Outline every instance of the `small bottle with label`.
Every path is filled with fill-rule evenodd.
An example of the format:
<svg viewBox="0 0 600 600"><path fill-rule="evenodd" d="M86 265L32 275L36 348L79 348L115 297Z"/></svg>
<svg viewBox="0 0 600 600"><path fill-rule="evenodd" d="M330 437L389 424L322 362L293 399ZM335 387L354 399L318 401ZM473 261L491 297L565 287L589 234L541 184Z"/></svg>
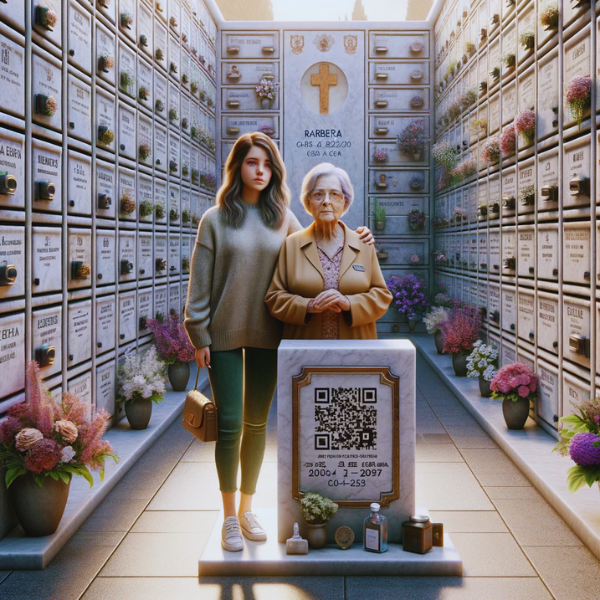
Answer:
<svg viewBox="0 0 600 600"><path fill-rule="evenodd" d="M388 526L386 517L379 513L380 506L377 502L370 505L371 513L364 521L363 544L366 551L382 553L388 550Z"/></svg>

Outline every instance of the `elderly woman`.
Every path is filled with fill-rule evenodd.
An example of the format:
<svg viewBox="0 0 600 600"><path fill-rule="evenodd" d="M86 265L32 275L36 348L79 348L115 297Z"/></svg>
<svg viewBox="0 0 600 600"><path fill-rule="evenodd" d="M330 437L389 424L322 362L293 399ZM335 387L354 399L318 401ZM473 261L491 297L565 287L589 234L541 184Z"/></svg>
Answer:
<svg viewBox="0 0 600 600"><path fill-rule="evenodd" d="M265 298L266 303L272 315L285 323L283 337L289 339L377 339L376 322L388 309L392 296L386 286L373 246L361 244L358 235L339 221L353 202L354 191L346 172L329 163L322 163L313 168L304 178L301 194L301 201L305 209L314 219L314 224L287 237L282 247L272 281Z"/></svg>

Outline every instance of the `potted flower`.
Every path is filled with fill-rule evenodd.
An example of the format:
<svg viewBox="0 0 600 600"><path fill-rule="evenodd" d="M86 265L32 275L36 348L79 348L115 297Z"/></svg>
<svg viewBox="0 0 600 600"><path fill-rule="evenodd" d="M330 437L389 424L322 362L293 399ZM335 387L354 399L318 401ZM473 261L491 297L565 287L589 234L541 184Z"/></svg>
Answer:
<svg viewBox="0 0 600 600"><path fill-rule="evenodd" d="M481 155L482 160L490 164L497 163L500 158L500 136L497 135L490 138L483 143Z"/></svg>
<svg viewBox="0 0 600 600"><path fill-rule="evenodd" d="M535 34L533 30L525 30L519 37L519 42L522 47L526 51L534 49L535 43Z"/></svg>
<svg viewBox="0 0 600 600"><path fill-rule="evenodd" d="M385 229L386 215L386 211L384 207L380 205L378 198L375 198L375 201L373 211L373 217L376 231L382 231Z"/></svg>
<svg viewBox="0 0 600 600"><path fill-rule="evenodd" d="M491 394L491 382L497 371L498 363L498 351L494 346L484 344L481 340L477 340L474 345L471 353L467 358L467 376L470 378L478 378L481 397L489 397Z"/></svg>
<svg viewBox="0 0 600 600"><path fill-rule="evenodd" d="M487 127L488 125L487 118L483 117L472 121L470 128L471 132L476 135L483 134L485 135L487 132Z"/></svg>
<svg viewBox="0 0 600 600"><path fill-rule="evenodd" d="M503 413L507 427L514 430L523 429L529 415L530 401L536 397L537 377L526 364L515 362L501 368L492 379L491 383L492 397L503 401Z"/></svg>
<svg viewBox="0 0 600 600"><path fill-rule="evenodd" d="M393 297L393 304L397 311L405 316L408 321L410 333L414 333L417 322L422 319L422 314L426 312L429 306L425 280L412 274L401 276L390 276L386 281L387 286Z"/></svg>
<svg viewBox="0 0 600 600"><path fill-rule="evenodd" d="M97 141L99 145L106 146L110 146L114 140L114 133L106 126L99 126L98 129Z"/></svg>
<svg viewBox="0 0 600 600"><path fill-rule="evenodd" d="M326 523L337 513L338 505L331 500L316 493L307 493L302 498L300 502L301 513L307 525L307 539L311 548L316 549L320 549L326 544L327 538Z"/></svg>
<svg viewBox="0 0 600 600"><path fill-rule="evenodd" d="M499 142L501 151L504 155L508 156L514 153L516 148L516 136L515 127L513 123L505 128L500 137L500 141Z"/></svg>
<svg viewBox="0 0 600 600"><path fill-rule="evenodd" d="M456 163L456 151L454 146L449 142L440 142L442 143L435 144L432 149L432 155L438 164L448 171L453 169Z"/></svg>
<svg viewBox="0 0 600 600"><path fill-rule="evenodd" d="M386 151L382 149L379 149L374 152L373 157L375 161L380 163L384 163L388 160L388 155Z"/></svg>
<svg viewBox="0 0 600 600"><path fill-rule="evenodd" d="M140 86L139 90L138 91L139 100L142 101L147 101L149 98L149 93L148 89L144 86Z"/></svg>
<svg viewBox="0 0 600 600"><path fill-rule="evenodd" d="M418 254L414 253L412 253L409 258L410 264L415 265L420 263L420 257Z"/></svg>
<svg viewBox="0 0 600 600"><path fill-rule="evenodd" d="M424 177L421 175L414 175L409 181L409 186L411 190L416 191L422 190L424 185Z"/></svg>
<svg viewBox="0 0 600 600"><path fill-rule="evenodd" d="M155 206L155 216L158 221L160 221L164 219L166 215L164 204L157 202Z"/></svg>
<svg viewBox="0 0 600 600"><path fill-rule="evenodd" d="M125 402L125 410L128 421L132 429L137 430L146 429L150 420L152 412L152 403L158 403L164 400L165 387L164 380L165 369L163 364L158 358L156 350L153 345L143 357L130 352L125 355L124 363L119 372L117 384L117 402ZM145 326L148 327L149 320L146 320Z"/></svg>
<svg viewBox="0 0 600 600"><path fill-rule="evenodd" d="M388 257L388 254L383 247L384 246L381 246L377 249L376 254L377 258L380 263L383 262L387 261Z"/></svg>
<svg viewBox="0 0 600 600"><path fill-rule="evenodd" d="M34 537L48 536L56 531L61 521L68 498L72 475L83 476L92 487L94 482L90 471L99 471L102 481L104 474L104 465L107 457L118 460L109 442L102 439L109 419L108 413L101 409L90 421L90 405L73 394L63 393L60 401L55 399L44 385L38 364L31 360L27 372L27 385L28 401L11 406L7 412L7 417L0 425L0 463L5 469L5 483L18 519L26 535Z"/></svg>
<svg viewBox="0 0 600 600"><path fill-rule="evenodd" d="M477 310L473 307L467 305L454 308L449 314L448 318L441 326L443 338L443 348L444 352L452 355L452 363L456 376L463 377L467 375L467 358L479 336L480 326L480 316Z"/></svg>
<svg viewBox="0 0 600 600"><path fill-rule="evenodd" d="M442 336L441 325L448 317L448 311L442 306L434 306L430 312L426 314L423 320L425 324L427 331L434 336L434 340L436 348L438 354L443 354L443 340Z"/></svg>
<svg viewBox="0 0 600 600"><path fill-rule="evenodd" d="M517 133L522 135L526 145L532 144L535 138L535 134L536 114L534 110L522 110L516 117L514 123L515 129Z"/></svg>
<svg viewBox="0 0 600 600"><path fill-rule="evenodd" d="M153 204L151 200L146 199L141 202L139 206L139 213L141 218L147 218L151 216L154 210Z"/></svg>
<svg viewBox="0 0 600 600"><path fill-rule="evenodd" d="M421 160L421 155L425 147L425 130L423 120L419 119L418 121L414 121L396 138L396 146L401 153L408 154L413 160L417 162Z"/></svg>
<svg viewBox="0 0 600 600"><path fill-rule="evenodd" d="M259 131L259 132L263 133L268 136L271 137L275 134L275 130L271 125L265 124L260 126Z"/></svg>
<svg viewBox="0 0 600 600"><path fill-rule="evenodd" d="M266 79L262 79L255 89L256 94L260 98L261 104L262 109L269 109L271 106L276 94L275 88L275 84L271 81Z"/></svg>
<svg viewBox="0 0 600 600"><path fill-rule="evenodd" d="M586 484L590 487L595 483L600 484L600 396L593 399L583 401L575 405L580 414L571 414L559 419L561 439L553 450L564 456L569 456L576 464L567 471L567 482L569 491L573 493Z"/></svg>
<svg viewBox="0 0 600 600"><path fill-rule="evenodd" d="M120 75L120 86L122 90L126 93L130 95L130 88L132 88L135 82L135 77L126 71L122 71Z"/></svg>
<svg viewBox="0 0 600 600"><path fill-rule="evenodd" d="M141 161L145 161L150 157L151 153L151 148L149 144L145 143L141 143L139 146L138 150L139 154L139 157Z"/></svg>
<svg viewBox="0 0 600 600"><path fill-rule="evenodd" d="M506 53L502 56L502 61L506 68L509 69L514 68L516 64L516 57L514 53L510 52Z"/></svg>
<svg viewBox="0 0 600 600"><path fill-rule="evenodd" d="M409 212L408 217L409 226L411 230L422 230L424 227L426 219L426 214L418 209L414 209Z"/></svg>
<svg viewBox="0 0 600 600"><path fill-rule="evenodd" d="M575 77L568 84L565 95L567 105L571 113L572 118L575 119L580 127L584 114L586 108L589 108L591 100L591 90L592 82L590 77Z"/></svg>
<svg viewBox="0 0 600 600"><path fill-rule="evenodd" d="M541 2L538 8L540 23L544 28L547 31L558 28L559 20L559 12L557 0L548 0Z"/></svg>
<svg viewBox="0 0 600 600"><path fill-rule="evenodd" d="M148 320L148 326L154 334L156 346L161 360L168 365L168 377L174 391L185 391L190 373L189 363L194 360L195 351L190 342L182 322L179 320L179 316L176 312L172 312L165 324L155 319Z"/></svg>
<svg viewBox="0 0 600 600"><path fill-rule="evenodd" d="M445 252L441 250L433 250L432 254L433 254L434 261L435 265L441 266L443 265L447 265L448 261L448 260L447 256Z"/></svg>

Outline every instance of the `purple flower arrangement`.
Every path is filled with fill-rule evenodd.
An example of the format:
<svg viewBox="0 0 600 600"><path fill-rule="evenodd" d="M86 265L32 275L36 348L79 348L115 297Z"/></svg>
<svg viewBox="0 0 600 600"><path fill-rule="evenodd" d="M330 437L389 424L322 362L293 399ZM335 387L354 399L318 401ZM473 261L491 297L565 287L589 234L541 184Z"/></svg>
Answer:
<svg viewBox="0 0 600 600"><path fill-rule="evenodd" d="M591 487L596 482L600 487L600 396L593 399L583 401L575 406L578 412L561 418L558 423L561 436L561 441L556 444L554 450L563 456L569 456L576 464L567 471L567 482L569 491L575 492L586 484Z"/></svg>
<svg viewBox="0 0 600 600"><path fill-rule="evenodd" d="M383 163L387 161L388 157L387 151L379 149L374 152L373 157L376 162Z"/></svg>
<svg viewBox="0 0 600 600"><path fill-rule="evenodd" d="M214 174L207 171L205 171L200 174L200 185L210 190L216 190L216 178Z"/></svg>
<svg viewBox="0 0 600 600"><path fill-rule="evenodd" d="M157 351L161 360L168 365L177 362L190 362L194 360L195 350L190 342L182 322L179 320L179 316L177 312L172 312L167 321L162 323L156 319L149 319L147 323L148 328L154 333Z"/></svg>
<svg viewBox="0 0 600 600"><path fill-rule="evenodd" d="M409 212L408 217L409 224L414 227L420 228L424 226L426 219L425 212L421 211L418 209L414 209Z"/></svg>
<svg viewBox="0 0 600 600"><path fill-rule="evenodd" d="M408 320L417 320L429 307L426 284L424 279L415 275L409 274L402 276L390 276L386 282L388 288L393 296L393 303L396 309L400 314L404 314Z"/></svg>
<svg viewBox="0 0 600 600"><path fill-rule="evenodd" d="M424 149L424 135L425 133L423 120L416 120L411 123L400 135L398 135L396 144L399 151L405 154L420 154Z"/></svg>

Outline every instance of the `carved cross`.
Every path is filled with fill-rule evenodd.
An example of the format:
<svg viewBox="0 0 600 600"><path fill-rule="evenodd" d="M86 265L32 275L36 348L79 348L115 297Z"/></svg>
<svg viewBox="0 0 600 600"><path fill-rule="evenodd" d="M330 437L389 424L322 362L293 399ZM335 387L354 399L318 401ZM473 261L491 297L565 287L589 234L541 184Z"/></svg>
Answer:
<svg viewBox="0 0 600 600"><path fill-rule="evenodd" d="M329 114L329 86L337 86L337 75L329 73L329 65L322 62L319 66L319 74L311 74L311 86L319 86L320 90L320 114Z"/></svg>

